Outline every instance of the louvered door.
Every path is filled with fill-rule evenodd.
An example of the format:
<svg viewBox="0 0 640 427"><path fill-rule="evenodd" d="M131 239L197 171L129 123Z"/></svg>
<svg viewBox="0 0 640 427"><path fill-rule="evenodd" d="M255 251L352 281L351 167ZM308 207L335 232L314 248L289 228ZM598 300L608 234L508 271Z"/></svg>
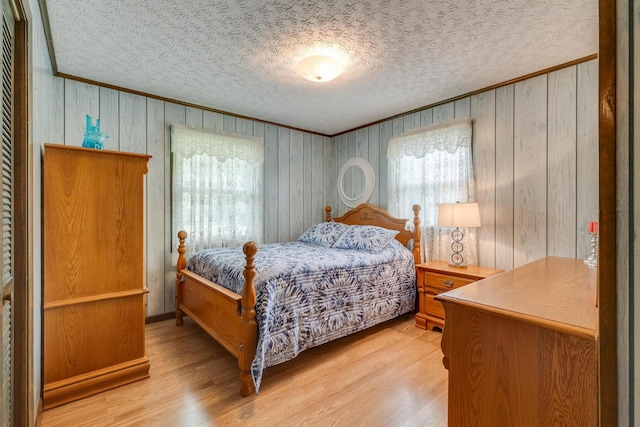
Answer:
<svg viewBox="0 0 640 427"><path fill-rule="evenodd" d="M2 385L1 396L1 420L2 426L11 426L13 387L13 320L14 273L13 268L13 179L14 175L13 170L14 161L13 154L13 79L14 57L14 20L6 0L2 4L2 95L1 102L2 114L1 153L2 183L1 187L2 191L1 199L2 205L2 338L2 358L1 381Z"/></svg>

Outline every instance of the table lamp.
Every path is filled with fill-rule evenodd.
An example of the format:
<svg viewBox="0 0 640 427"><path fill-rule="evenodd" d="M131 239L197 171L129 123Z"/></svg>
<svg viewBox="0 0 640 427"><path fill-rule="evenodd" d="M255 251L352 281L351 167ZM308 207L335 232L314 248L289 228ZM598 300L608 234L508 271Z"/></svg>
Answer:
<svg viewBox="0 0 640 427"><path fill-rule="evenodd" d="M452 241L451 248L453 252L449 266L462 268L466 268L466 264L462 253L464 248L462 241L464 237L464 232L459 228L480 227L481 225L478 203L450 203L440 204L438 210L438 227L450 227L454 228L451 233Z"/></svg>

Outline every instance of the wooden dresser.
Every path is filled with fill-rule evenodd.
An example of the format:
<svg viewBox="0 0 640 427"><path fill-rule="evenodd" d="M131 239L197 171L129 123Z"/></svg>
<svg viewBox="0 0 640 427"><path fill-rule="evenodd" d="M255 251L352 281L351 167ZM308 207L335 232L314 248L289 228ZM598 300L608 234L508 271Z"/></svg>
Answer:
<svg viewBox="0 0 640 427"><path fill-rule="evenodd" d="M434 300L435 296L441 293L456 289L482 279L502 272L502 270L471 265L465 268L452 267L445 261L432 261L416 265L418 294L418 312L415 317L416 327L432 330L436 328L442 330L444 322L444 311L441 303Z"/></svg>
<svg viewBox="0 0 640 427"><path fill-rule="evenodd" d="M145 305L144 226L144 176L150 156L57 145L44 144L44 290L44 408L48 409L117 386L148 377L150 363L145 351Z"/></svg>
<svg viewBox="0 0 640 427"><path fill-rule="evenodd" d="M582 260L554 257L548 257L507 272L437 296L436 300L442 301L447 319L442 338L445 367L449 370L448 421L450 426L597 426L597 336L598 314L596 306L595 270L587 268Z"/></svg>

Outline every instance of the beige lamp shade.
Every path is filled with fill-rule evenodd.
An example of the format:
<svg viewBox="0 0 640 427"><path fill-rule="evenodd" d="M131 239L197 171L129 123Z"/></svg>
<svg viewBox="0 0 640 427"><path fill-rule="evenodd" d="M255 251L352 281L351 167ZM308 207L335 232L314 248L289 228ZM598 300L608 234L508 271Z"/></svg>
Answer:
<svg viewBox="0 0 640 427"><path fill-rule="evenodd" d="M444 204L440 204L438 210L438 227L458 227L462 228L471 227L480 227L481 225L479 209L478 203L448 203Z"/></svg>

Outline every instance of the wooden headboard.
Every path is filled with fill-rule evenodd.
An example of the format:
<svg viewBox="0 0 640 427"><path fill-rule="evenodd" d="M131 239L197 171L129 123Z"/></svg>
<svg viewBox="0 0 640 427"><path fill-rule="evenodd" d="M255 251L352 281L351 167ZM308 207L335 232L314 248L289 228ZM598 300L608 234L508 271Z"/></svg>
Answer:
<svg viewBox="0 0 640 427"><path fill-rule="evenodd" d="M363 203L339 217L332 218L331 213L332 208L326 205L326 222L332 221L343 223L349 225L371 225L399 231L399 233L395 238L407 247L410 241L417 242L413 246L412 252L416 263L420 263L420 213L421 207L417 204L413 206L414 218L413 217L414 228L413 232L405 229L406 219L397 218L391 215L387 212L368 203Z"/></svg>

